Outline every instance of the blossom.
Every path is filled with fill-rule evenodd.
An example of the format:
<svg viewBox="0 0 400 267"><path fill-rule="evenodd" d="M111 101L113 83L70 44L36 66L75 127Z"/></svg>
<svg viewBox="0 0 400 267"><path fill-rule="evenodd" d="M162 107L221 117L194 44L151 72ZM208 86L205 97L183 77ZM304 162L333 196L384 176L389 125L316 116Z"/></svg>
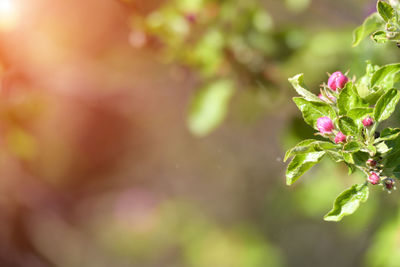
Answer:
<svg viewBox="0 0 400 267"><path fill-rule="evenodd" d="M321 117L317 119L317 127L319 131L323 134L327 133L331 133L334 128L334 125L332 121L329 117Z"/></svg>
<svg viewBox="0 0 400 267"><path fill-rule="evenodd" d="M335 72L330 76L328 80L328 84L329 88L335 91L338 89L342 89L348 81L349 80L342 72L338 71L336 72Z"/></svg>
<svg viewBox="0 0 400 267"><path fill-rule="evenodd" d="M347 142L346 141L346 134L345 136L342 132L338 132L337 135L336 135L334 140L336 144L341 143Z"/></svg>
<svg viewBox="0 0 400 267"><path fill-rule="evenodd" d="M379 183L380 179L380 177L374 172L372 172L368 178L368 181L373 185L375 185Z"/></svg>
<svg viewBox="0 0 400 267"><path fill-rule="evenodd" d="M362 121L362 124L366 127L372 126L374 122L372 118L369 116L365 117Z"/></svg>

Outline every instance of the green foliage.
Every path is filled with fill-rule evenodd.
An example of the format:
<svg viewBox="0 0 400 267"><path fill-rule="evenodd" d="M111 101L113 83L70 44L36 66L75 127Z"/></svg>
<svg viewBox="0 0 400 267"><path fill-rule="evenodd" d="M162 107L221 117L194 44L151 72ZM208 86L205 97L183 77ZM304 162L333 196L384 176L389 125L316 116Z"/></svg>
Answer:
<svg viewBox="0 0 400 267"><path fill-rule="evenodd" d="M347 83L344 89L340 92L337 105L338 105L339 110L339 114L342 115L347 114L351 109L368 107L368 104L359 96L353 83L349 82L350 83Z"/></svg>
<svg viewBox="0 0 400 267"><path fill-rule="evenodd" d="M338 126L342 133L343 133L346 135L352 136L356 136L358 133L358 128L354 121L349 117L345 116L341 117L340 117L338 121Z"/></svg>
<svg viewBox="0 0 400 267"><path fill-rule="evenodd" d="M371 37L376 43L381 44L385 43L388 41L399 43L400 39L400 27L399 20L400 18L399 13L400 11L398 5L393 0L390 3L380 0L377 3L377 12L368 17L361 26L357 28L354 32L353 37L353 46L356 46L361 43L362 40L372 33L373 33Z"/></svg>
<svg viewBox="0 0 400 267"><path fill-rule="evenodd" d="M311 101L319 102L320 100L317 96L310 92L309 91L304 83L304 76L303 74L299 74L291 78L289 78L289 81L295 89L299 95L301 95L305 99Z"/></svg>
<svg viewBox="0 0 400 267"><path fill-rule="evenodd" d="M324 216L324 220L329 221L340 221L343 217L351 214L355 212L358 208L361 203L365 202L368 198L369 192L368 187L365 183L361 185L354 185L350 188L341 193L336 199L333 206L332 210Z"/></svg>
<svg viewBox="0 0 400 267"><path fill-rule="evenodd" d="M349 167L349 175L358 169L364 173L365 181L362 185L355 185L340 194L335 201L333 209L325 217L326 221L340 221L344 216L354 213L361 203L365 202L368 197L368 176L373 172L380 174L380 185L385 187L384 179L391 177L398 177L400 161L400 129L387 128L383 129L380 137L376 137L374 133L380 123L390 117L400 99L400 92L394 87L398 78L399 64L392 64L380 67L367 63L366 74L357 81L349 81L342 88L334 91L324 84L321 89L323 97L317 101L314 94L308 91L301 74L289 79L294 88L302 97L292 98L300 110L306 123L318 130L317 122L320 117L329 117L335 128L331 131L317 133L330 141L321 141L310 139L301 142L287 152L285 156L285 162L288 158L293 157L286 170L286 180L288 185L292 184L326 155L336 162L343 162ZM372 125L363 124L363 120L368 118L372 120ZM375 165L368 165L368 159L379 162ZM346 136L345 140L338 135L339 131Z"/></svg>
<svg viewBox="0 0 400 267"><path fill-rule="evenodd" d="M396 89L391 89L383 95L378 101L374 109L374 117L376 121L376 122L380 122L389 118L392 113L393 113L398 102L400 98L400 92Z"/></svg>
<svg viewBox="0 0 400 267"><path fill-rule="evenodd" d="M395 13L393 7L392 9L391 5L383 1L378 1L377 6L377 10L382 19L386 22L388 22L393 18Z"/></svg>
<svg viewBox="0 0 400 267"><path fill-rule="evenodd" d="M218 80L206 86L197 93L194 97L191 104L188 119L189 128L194 135L201 136L206 135L216 128L226 116L229 101L234 92L234 86L232 82L228 80Z"/></svg>
<svg viewBox="0 0 400 267"><path fill-rule="evenodd" d="M303 98L296 97L292 99L301 111L303 115L304 121L313 127L316 128L316 123L318 118L326 116L332 119L335 117L335 112L333 108L328 104L318 101L320 102L309 101Z"/></svg>
<svg viewBox="0 0 400 267"><path fill-rule="evenodd" d="M294 157L288 166L286 173L286 181L287 185L291 185L307 171L317 163L321 160L325 154L324 150L319 152L310 152L304 153L294 156Z"/></svg>
<svg viewBox="0 0 400 267"><path fill-rule="evenodd" d="M361 26L356 29L353 33L353 47L358 46L361 42L364 39L368 36L373 32L380 28L383 24L382 20L381 19L378 15L379 14L374 13L367 18Z"/></svg>

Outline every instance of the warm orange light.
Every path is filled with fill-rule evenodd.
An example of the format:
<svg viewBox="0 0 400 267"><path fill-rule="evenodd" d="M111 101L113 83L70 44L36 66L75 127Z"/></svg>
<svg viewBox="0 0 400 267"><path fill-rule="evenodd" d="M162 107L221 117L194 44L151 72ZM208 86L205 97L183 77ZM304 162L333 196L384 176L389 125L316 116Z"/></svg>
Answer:
<svg viewBox="0 0 400 267"><path fill-rule="evenodd" d="M15 0L0 0L0 31L9 31L15 28L18 22L19 18L19 11L16 3Z"/></svg>

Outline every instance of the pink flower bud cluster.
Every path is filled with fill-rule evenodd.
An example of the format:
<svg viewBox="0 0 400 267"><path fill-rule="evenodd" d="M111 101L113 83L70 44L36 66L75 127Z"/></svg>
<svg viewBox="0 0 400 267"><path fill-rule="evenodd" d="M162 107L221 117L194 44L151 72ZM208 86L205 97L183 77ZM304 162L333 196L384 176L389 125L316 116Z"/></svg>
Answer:
<svg viewBox="0 0 400 267"><path fill-rule="evenodd" d="M331 119L330 118L325 116L326 117L321 117L317 119L317 127L321 134L331 134L335 127ZM347 139L346 135L339 131L336 135L334 140L336 144L341 143L345 143Z"/></svg>

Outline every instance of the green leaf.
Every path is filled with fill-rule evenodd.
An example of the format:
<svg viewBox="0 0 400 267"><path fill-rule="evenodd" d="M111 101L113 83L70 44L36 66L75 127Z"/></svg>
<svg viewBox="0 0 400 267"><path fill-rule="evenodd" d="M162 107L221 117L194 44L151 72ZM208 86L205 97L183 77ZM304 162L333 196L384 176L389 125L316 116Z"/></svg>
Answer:
<svg viewBox="0 0 400 267"><path fill-rule="evenodd" d="M381 154L384 154L389 152L393 149L391 148L389 148L385 142L380 142L382 143L377 143L379 144L375 145L376 149L377 152Z"/></svg>
<svg viewBox="0 0 400 267"><path fill-rule="evenodd" d="M307 171L322 159L325 154L324 150L319 152L311 152L309 153L296 155L289 164L286 173L286 181L287 185L291 185Z"/></svg>
<svg viewBox="0 0 400 267"><path fill-rule="evenodd" d="M356 108L368 107L368 104L359 96L355 87L353 83L349 81L340 93L339 97L337 102L339 110L339 114L342 115L346 114L349 110Z"/></svg>
<svg viewBox="0 0 400 267"><path fill-rule="evenodd" d="M386 128L380 132L380 137L375 140L375 143L378 143L382 141L392 140L397 138L400 134L400 129L398 128Z"/></svg>
<svg viewBox="0 0 400 267"><path fill-rule="evenodd" d="M387 22L393 18L394 16L394 10L391 5L383 1L378 1L377 6L377 10L382 19L386 22Z"/></svg>
<svg viewBox="0 0 400 267"><path fill-rule="evenodd" d="M353 44L352 42L353 47L354 47L360 44L362 40L366 38L368 36L373 32L378 30L379 29L383 26L383 22L382 20L377 13L374 13L367 18L366 18L362 25L357 28L353 33Z"/></svg>
<svg viewBox="0 0 400 267"><path fill-rule="evenodd" d="M379 44L383 44L387 42L388 40L386 36L386 32L384 31L378 31L374 33L373 32L372 38L375 42Z"/></svg>
<svg viewBox="0 0 400 267"><path fill-rule="evenodd" d="M372 65L371 61L367 61L366 72L367 73L356 81L356 85L357 91L360 97L366 100L371 93L373 93L370 88L371 80L373 76L373 75L380 67L376 65ZM375 101L374 103L371 104L375 104Z"/></svg>
<svg viewBox="0 0 400 267"><path fill-rule="evenodd" d="M365 152L359 151L354 153L353 152L352 156L354 160L354 163L359 166L364 166L366 161L369 159L369 154Z"/></svg>
<svg viewBox="0 0 400 267"><path fill-rule="evenodd" d="M348 175L350 175L356 171L356 169L355 165L346 163L346 164L348 167Z"/></svg>
<svg viewBox="0 0 400 267"><path fill-rule="evenodd" d="M384 157L386 158L384 162L385 168L392 168L396 167L400 165L400 150L395 149L397 150Z"/></svg>
<svg viewBox="0 0 400 267"><path fill-rule="evenodd" d="M356 152L360 150L363 146L359 142L355 141L352 141L344 145L343 149L345 150L343 151L350 152Z"/></svg>
<svg viewBox="0 0 400 267"><path fill-rule="evenodd" d="M355 108L350 110L349 110L347 114L348 117L352 118L358 127L359 129L363 128L362 120L367 116L372 116L373 112L373 108Z"/></svg>
<svg viewBox="0 0 400 267"><path fill-rule="evenodd" d="M342 162L344 161L343 157L339 152L327 150L326 153L333 161L338 162Z"/></svg>
<svg viewBox="0 0 400 267"><path fill-rule="evenodd" d="M303 96L306 100L318 102L322 101L317 96L309 91L304 83L304 76L303 74L299 74L289 79L288 79L299 95Z"/></svg>
<svg viewBox="0 0 400 267"><path fill-rule="evenodd" d="M374 156L375 155L377 151L376 147L372 144L369 144L367 147L367 151L365 152L367 152L372 156Z"/></svg>
<svg viewBox="0 0 400 267"><path fill-rule="evenodd" d="M227 113L228 105L229 101L234 93L234 86L232 81L228 80L218 80L208 85L197 92L192 100L189 111L188 120L187 120L190 131L195 135L200 136L205 136L215 129L224 119Z"/></svg>
<svg viewBox="0 0 400 267"><path fill-rule="evenodd" d="M344 116L339 118L338 125L341 132L348 136L353 136L358 135L358 128L354 120L347 116Z"/></svg>
<svg viewBox="0 0 400 267"><path fill-rule="evenodd" d="M354 159L352 154L347 152L340 152L340 153L343 158L343 159L346 163L353 164L355 163Z"/></svg>
<svg viewBox="0 0 400 267"><path fill-rule="evenodd" d="M394 168L392 172L394 176L398 179L400 179L400 166L398 166Z"/></svg>
<svg viewBox="0 0 400 267"><path fill-rule="evenodd" d="M399 73L400 69L400 63L395 63L397 64L392 64L386 65L377 70L373 75L371 79L371 82L370 87L372 88L376 87L385 91L386 91L393 88L394 84L398 81L400 77Z"/></svg>
<svg viewBox="0 0 400 267"><path fill-rule="evenodd" d="M332 119L333 120L336 116L336 114L334 110L331 106L327 104L322 102L318 102L308 101L304 99L299 97L294 97L293 100L300 110L306 123L310 125L316 129L316 123L318 118L326 116Z"/></svg>
<svg viewBox="0 0 400 267"><path fill-rule="evenodd" d="M324 216L324 220L329 221L339 221L345 216L349 215L353 213L358 209L359 205L367 200L369 195L369 191L368 186L363 184L364 185L354 185L350 188L342 192L336 199L333 206L332 210Z"/></svg>
<svg viewBox="0 0 400 267"><path fill-rule="evenodd" d="M380 122L390 117L390 116L394 111L397 104L400 98L400 93L398 90L394 89L390 89L390 90L386 92L383 96L381 96L376 105L374 109L374 118L376 122Z"/></svg>
<svg viewBox="0 0 400 267"><path fill-rule="evenodd" d="M304 140L299 143L294 147L287 151L284 158L284 163L289 158L296 155L311 152L319 151L324 150L328 150L337 148L337 146L331 142L321 141L313 139L306 139L308 140Z"/></svg>
<svg viewBox="0 0 400 267"><path fill-rule="evenodd" d="M287 151L284 158L284 162L286 162L286 160L292 156L299 154L305 153L309 152L314 151L314 147L311 145L315 142L317 142L317 140L313 139L306 139L308 140L304 140L299 143L294 147Z"/></svg>

